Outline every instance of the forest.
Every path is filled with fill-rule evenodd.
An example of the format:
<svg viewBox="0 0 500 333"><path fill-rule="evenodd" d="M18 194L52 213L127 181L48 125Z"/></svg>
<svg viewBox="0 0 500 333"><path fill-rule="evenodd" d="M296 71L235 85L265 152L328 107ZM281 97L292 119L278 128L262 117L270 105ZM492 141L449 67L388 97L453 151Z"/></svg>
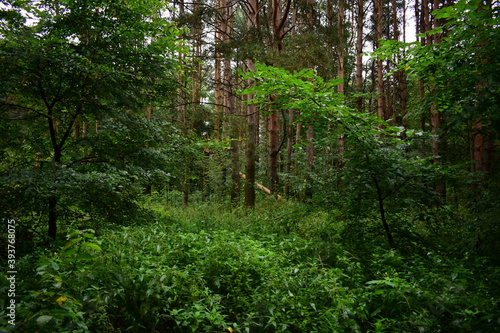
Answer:
<svg viewBox="0 0 500 333"><path fill-rule="evenodd" d="M493 0L181 0L38 0L1 0L0 17L0 332L220 332L233 333L300 332L476 332L500 332L500 3Z"/></svg>

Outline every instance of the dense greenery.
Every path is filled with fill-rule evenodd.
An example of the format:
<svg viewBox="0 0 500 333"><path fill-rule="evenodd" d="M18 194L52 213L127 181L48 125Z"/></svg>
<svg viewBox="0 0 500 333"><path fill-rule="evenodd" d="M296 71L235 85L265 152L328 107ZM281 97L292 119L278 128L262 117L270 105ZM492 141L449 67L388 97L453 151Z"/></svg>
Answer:
<svg viewBox="0 0 500 333"><path fill-rule="evenodd" d="M355 221L365 229L365 241L354 245L343 240L351 233L352 221L343 221L332 213L308 212L305 205L277 203L263 205L251 214L241 210L230 211L219 205L212 204L188 209L177 208L175 203L159 195L146 204L158 212L157 222L139 226L132 225L98 231L88 230L77 231L69 235L66 245L51 253L41 252L26 256L20 264L20 285L25 291L19 299L18 315L22 318L18 330L28 332L112 332L129 331L140 332L395 332L493 332L499 328L499 269L488 268L488 259L473 256L453 257L437 249L419 247L420 251L405 255L396 250L388 250L367 240L377 235L368 218Z"/></svg>
<svg viewBox="0 0 500 333"><path fill-rule="evenodd" d="M350 57L345 26L333 29L334 6L340 22L347 1L324 2L329 28L317 32L322 45L314 50L315 12L304 4L250 1L238 10L221 0L216 12L195 1L190 15L182 2L176 10L159 0L101 1L45 0L2 2L0 12L0 217L4 229L0 233L0 265L16 271L16 297L8 296L12 287L6 268L0 271L0 331L30 332L500 332L500 224L500 171L498 162L500 6L492 3L460 0L422 18L434 21L417 42L380 41L370 67L362 68L370 93L349 81L354 69ZM203 24L215 12L214 32L215 48L202 51ZM393 6L395 36L398 29L398 1L376 1ZM16 300L15 328L9 321L7 305ZM284 24L292 6L296 6L293 25ZM390 17L387 9L379 8L378 19ZM308 44L307 54L292 56ZM250 10L265 7L261 17ZM338 78L331 79L334 67L339 67ZM213 51L213 62L201 63ZM8 222L15 232L5 233ZM180 39L192 41L192 49Z"/></svg>
<svg viewBox="0 0 500 333"><path fill-rule="evenodd" d="M38 225L33 230L39 232L38 219L42 220L51 238L56 238L58 218L79 220L87 214L103 216L107 220L120 220L129 215L137 216L138 208L134 203L135 197L151 182L166 177L167 153L170 147L166 143L174 132L162 117L145 117L148 108L164 106L171 98L168 94L176 90L174 78L178 64L175 53L181 49L175 38L179 33L177 29L156 14L163 7L156 1L143 2L135 1L125 5L96 1L92 2L48 1L15 9L28 11L22 18L30 17L33 22L7 21L1 30L0 55L2 61L1 82L1 165L0 169L2 218L16 215L24 225Z"/></svg>

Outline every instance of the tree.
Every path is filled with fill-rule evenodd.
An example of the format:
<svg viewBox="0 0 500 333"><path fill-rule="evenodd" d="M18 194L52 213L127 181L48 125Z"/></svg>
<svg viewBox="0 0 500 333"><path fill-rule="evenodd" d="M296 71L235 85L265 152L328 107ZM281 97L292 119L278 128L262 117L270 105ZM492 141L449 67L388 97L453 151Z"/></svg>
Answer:
<svg viewBox="0 0 500 333"><path fill-rule="evenodd" d="M161 1L131 1L126 4L101 1L77 1L47 0L23 7L32 21L2 25L0 45L1 73L2 86L0 90L2 126L12 140L2 139L1 176L5 185L2 189L8 200L23 198L18 204L27 212L38 209L48 218L48 236L56 238L58 219L69 207L62 208L68 197L76 195L77 208L86 213L95 213L125 215L119 210L131 203L135 193L156 174L164 173L159 165L166 162L158 147L161 128L144 118L145 107L164 104L175 87L172 78L177 65L175 55L179 47L175 39L178 31L157 14L165 7ZM95 126L95 130L78 135L80 122Z"/></svg>
<svg viewBox="0 0 500 333"><path fill-rule="evenodd" d="M363 52L363 26L365 10L364 5L364 0L357 0L356 27L356 84L356 92L359 94L363 93L363 60L362 56ZM360 113L363 111L363 98L359 95L356 100L356 105Z"/></svg>
<svg viewBox="0 0 500 333"><path fill-rule="evenodd" d="M387 114L385 93L384 84L383 66L383 62L381 58L379 58L376 63L377 71L377 114L380 119L387 120L388 118ZM380 48L380 42L383 36L383 17L383 0L374 0L373 5L374 18L375 34L376 48Z"/></svg>
<svg viewBox="0 0 500 333"><path fill-rule="evenodd" d="M422 83L432 88L423 96L425 105L432 105L433 133L440 123L439 136L464 135L456 130L465 127L469 134L470 160L474 161L475 170L488 173L491 166L483 165L483 161L489 161L493 147L488 143L482 141L482 136L487 135L489 143L496 138L499 128L498 124L499 118L494 110L499 98L497 79L500 75L498 69L498 43L500 36L496 28L499 23L498 13L500 9L498 5L486 5L481 1L471 1L461 0L452 6L448 6L433 12L434 19L442 22L426 32L427 40L431 40L435 43L425 41L407 44L399 44L398 48L402 49L406 46L408 54L401 62L399 66L419 79ZM433 156L440 155L439 142L437 138L433 145ZM446 112L449 124L441 124L440 119ZM386 43L389 49L394 50L394 44Z"/></svg>
<svg viewBox="0 0 500 333"><path fill-rule="evenodd" d="M244 203L246 207L255 207L255 189L254 184L256 180L256 147L259 129L259 117L256 105L250 102L254 97L251 94L246 96L249 103L247 107L247 134L245 166L246 180L244 187ZM259 0L252 0L247 3L247 15L245 24L247 29L259 30L260 10ZM248 57L245 61L247 71L255 71L254 59ZM247 82L250 86L253 83L248 78Z"/></svg>

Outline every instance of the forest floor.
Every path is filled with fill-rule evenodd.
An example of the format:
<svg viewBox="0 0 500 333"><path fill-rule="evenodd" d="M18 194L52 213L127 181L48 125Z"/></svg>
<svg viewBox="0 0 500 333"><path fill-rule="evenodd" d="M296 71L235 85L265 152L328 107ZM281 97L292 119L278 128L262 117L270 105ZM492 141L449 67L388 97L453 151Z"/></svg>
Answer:
<svg viewBox="0 0 500 333"><path fill-rule="evenodd" d="M18 316L23 319L18 331L32 332L332 332L500 332L499 286L500 270L483 258L457 258L432 250L415 247L414 253L387 248L382 237L370 240L348 239L360 236L344 230L350 223L338 219L335 213L308 209L306 205L277 202L262 204L253 211L210 203L198 204L183 209L163 200L153 199L144 204L156 211L156 219L147 224L118 226L95 232L88 230L78 231L69 236L68 243L57 252L32 254L21 263L31 273L20 276L25 291L19 304Z"/></svg>

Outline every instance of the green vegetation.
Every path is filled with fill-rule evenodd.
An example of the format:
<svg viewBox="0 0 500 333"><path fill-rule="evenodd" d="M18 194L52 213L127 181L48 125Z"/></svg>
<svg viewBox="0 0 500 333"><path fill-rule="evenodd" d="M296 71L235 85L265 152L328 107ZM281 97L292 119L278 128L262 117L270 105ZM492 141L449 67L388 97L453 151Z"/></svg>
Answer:
<svg viewBox="0 0 500 333"><path fill-rule="evenodd" d="M17 329L27 332L229 332L393 332L493 332L498 329L500 314L498 303L500 270L490 266L488 259L466 254L452 256L449 251L409 244L406 248L407 254L397 250L389 250L368 240L379 236L372 226L379 223L373 219L356 220L358 232L352 230L354 222L341 220L334 212L311 212L303 205L276 202L262 205L250 214L238 209L231 211L219 205L209 204L183 209L161 196L156 196L146 203L158 213L156 222L105 229L76 231L69 235L66 244L50 253L43 251L26 256L20 263L19 285L25 291L19 298L18 314L21 319ZM442 218L446 213L434 212Z"/></svg>
<svg viewBox="0 0 500 333"><path fill-rule="evenodd" d="M500 5L494 2L465 0L451 1L356 0L238 1L215 0L167 3L161 0L44 0L36 1L3 1L0 5L0 221L0 332L178 332L223 333L435 332L500 333L500 176L499 159ZM415 43L404 42L408 3L414 4L418 27ZM370 42L375 50L370 61L362 56Z"/></svg>

